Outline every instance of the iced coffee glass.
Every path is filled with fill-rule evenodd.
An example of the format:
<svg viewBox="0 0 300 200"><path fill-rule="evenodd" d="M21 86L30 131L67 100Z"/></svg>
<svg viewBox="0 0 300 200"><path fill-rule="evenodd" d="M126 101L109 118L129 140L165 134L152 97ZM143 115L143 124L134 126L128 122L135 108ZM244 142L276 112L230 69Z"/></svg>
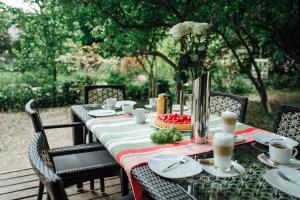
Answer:
<svg viewBox="0 0 300 200"><path fill-rule="evenodd" d="M222 112L221 116L222 120L223 131L226 132L230 133L234 133L235 129L236 129L237 119L237 114L234 112L228 111L224 111L226 112Z"/></svg>
<svg viewBox="0 0 300 200"><path fill-rule="evenodd" d="M230 133L224 132L214 133L213 144L214 162L214 166L219 170L224 171L226 172L230 170L231 164L231 160L233 156L234 146L234 135Z"/></svg>

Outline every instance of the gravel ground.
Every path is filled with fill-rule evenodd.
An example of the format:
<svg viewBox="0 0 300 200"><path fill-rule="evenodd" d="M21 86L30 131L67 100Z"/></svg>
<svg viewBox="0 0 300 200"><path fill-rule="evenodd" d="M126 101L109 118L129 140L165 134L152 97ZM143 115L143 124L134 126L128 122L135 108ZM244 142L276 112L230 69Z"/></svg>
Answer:
<svg viewBox="0 0 300 200"><path fill-rule="evenodd" d="M8 171L13 170L30 167L30 165L27 154L27 149L33 133L34 133L32 123L30 119L24 112L14 113L0 113L0 172ZM72 133L70 128L65 128L63 129L57 129L47 130L46 132L50 148L62 146L72 145ZM41 111L41 117L44 124L62 123L71 121L70 107L64 108L56 108L44 110Z"/></svg>

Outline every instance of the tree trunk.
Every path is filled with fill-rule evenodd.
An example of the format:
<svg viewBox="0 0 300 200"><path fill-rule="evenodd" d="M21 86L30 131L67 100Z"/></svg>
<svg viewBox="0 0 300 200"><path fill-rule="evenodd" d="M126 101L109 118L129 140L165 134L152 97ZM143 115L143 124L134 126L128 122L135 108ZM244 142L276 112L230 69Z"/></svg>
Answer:
<svg viewBox="0 0 300 200"><path fill-rule="evenodd" d="M219 32L227 45L230 49L237 61L237 63L242 73L246 74L250 80L254 85L260 97L262 106L263 106L266 113L269 114L271 113L271 107L269 102L267 93L266 88L264 82L261 77L261 73L253 58L249 48L247 47L248 56L249 56L252 62L249 63L252 63L254 66L255 70L257 74L257 79L252 75L251 70L251 65L246 65L242 62L240 58L236 52L233 46L225 35L225 33ZM244 44L245 45L246 45L245 41L241 38L241 35L237 34L238 36Z"/></svg>

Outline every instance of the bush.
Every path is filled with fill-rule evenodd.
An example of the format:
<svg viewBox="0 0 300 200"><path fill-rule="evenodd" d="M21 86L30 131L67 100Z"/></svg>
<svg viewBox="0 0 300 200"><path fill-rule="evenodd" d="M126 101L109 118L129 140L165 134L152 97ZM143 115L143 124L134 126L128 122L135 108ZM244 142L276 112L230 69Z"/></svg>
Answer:
<svg viewBox="0 0 300 200"><path fill-rule="evenodd" d="M221 92L237 94L242 95L252 92L254 88L253 87L251 82L242 75L237 72L232 72L232 70L227 70L222 66L216 66L212 72L212 90L215 91L221 91Z"/></svg>
<svg viewBox="0 0 300 200"><path fill-rule="evenodd" d="M148 82L145 81L141 82L137 82L133 81L136 77L136 73L130 73L126 75L123 74L119 72L111 71L111 72L108 76L107 80L107 84L124 84L126 87L127 98L130 99L140 101L144 101L148 99L149 86Z"/></svg>
<svg viewBox="0 0 300 200"><path fill-rule="evenodd" d="M84 85L92 84L96 82L89 77L78 75L72 78L72 80L65 79L57 82L57 96L55 106L53 103L52 84L49 80L45 81L46 80L41 81L40 76L36 76L32 74L25 74L19 79L15 78L15 81L7 84L5 83L1 83L0 92L0 111L23 111L26 103L31 99L35 99L41 107L62 106L69 105L77 103L83 103L83 91Z"/></svg>

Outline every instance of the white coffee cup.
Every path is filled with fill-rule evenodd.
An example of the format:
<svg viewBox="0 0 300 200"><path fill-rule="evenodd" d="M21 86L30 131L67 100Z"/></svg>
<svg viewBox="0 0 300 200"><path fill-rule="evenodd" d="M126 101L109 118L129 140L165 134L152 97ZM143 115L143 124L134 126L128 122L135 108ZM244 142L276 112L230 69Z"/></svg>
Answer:
<svg viewBox="0 0 300 200"><path fill-rule="evenodd" d="M285 164L289 163L291 158L293 158L298 154L298 150L290 145L285 143L286 142L279 141L275 141L269 144L269 149L270 159L276 162L281 164ZM293 152L294 150L294 154Z"/></svg>
<svg viewBox="0 0 300 200"><path fill-rule="evenodd" d="M133 105L131 104L123 104L122 106L122 110L124 114L132 114L133 112Z"/></svg>
<svg viewBox="0 0 300 200"><path fill-rule="evenodd" d="M115 107L117 100L116 98L110 98L106 99L103 103L105 108L109 108L110 109Z"/></svg>
<svg viewBox="0 0 300 200"><path fill-rule="evenodd" d="M145 123L146 117L146 113L145 109L141 108L136 108L138 109L134 109L133 113L134 113L135 120L137 124L141 124Z"/></svg>
<svg viewBox="0 0 300 200"><path fill-rule="evenodd" d="M157 106L157 98L149 98L149 104L151 108L156 108Z"/></svg>
<svg viewBox="0 0 300 200"><path fill-rule="evenodd" d="M222 121L222 127L224 132L233 133L234 133L235 129L236 129L237 119L237 114L234 112L228 111L224 111L224 113L223 111L221 115Z"/></svg>
<svg viewBox="0 0 300 200"><path fill-rule="evenodd" d="M213 139L213 145L214 161L214 165L218 170L225 171L229 171L231 166L231 160L233 155L234 147L234 135L230 133L224 132L218 132L220 133L215 133Z"/></svg>

